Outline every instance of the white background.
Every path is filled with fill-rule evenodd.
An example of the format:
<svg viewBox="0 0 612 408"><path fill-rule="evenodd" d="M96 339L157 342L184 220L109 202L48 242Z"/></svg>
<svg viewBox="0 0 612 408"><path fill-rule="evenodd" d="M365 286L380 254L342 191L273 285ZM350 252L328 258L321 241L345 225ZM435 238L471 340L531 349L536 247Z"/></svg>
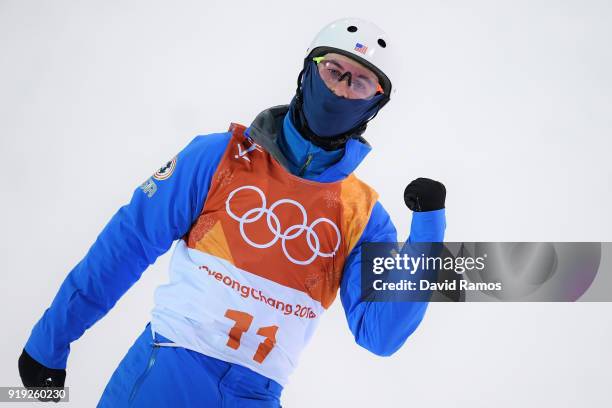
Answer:
<svg viewBox="0 0 612 408"><path fill-rule="evenodd" d="M378 190L403 239L407 236L411 216L401 200L404 186L419 175L440 180L447 185L447 241L612 241L610 138L612 134L612 4L608 1L302 1L219 2L207 1L0 1L0 151L2 155L0 260L0 324L2 331L0 386L18 385L17 359L32 327L52 299L64 277L82 257L113 213L129 199L133 190L196 135L224 131L232 120L248 124L261 109L291 101L304 53L316 31L333 19L354 15L370 19L387 30L403 61L395 82L400 92L371 125L365 135L375 148L357 173ZM612 407L611 384L612 304L432 304L423 324L394 357L381 359L354 345L338 301L326 316L281 399L286 407L549 407ZM107 315L73 345L67 373L73 407L94 406L115 367L148 320L154 287L166 281L169 253L159 259Z"/></svg>

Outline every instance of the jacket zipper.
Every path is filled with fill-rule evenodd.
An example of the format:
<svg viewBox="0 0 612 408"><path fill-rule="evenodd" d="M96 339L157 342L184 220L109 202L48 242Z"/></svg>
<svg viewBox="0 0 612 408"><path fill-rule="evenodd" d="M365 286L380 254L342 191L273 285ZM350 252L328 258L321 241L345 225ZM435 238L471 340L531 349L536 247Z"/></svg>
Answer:
<svg viewBox="0 0 612 408"><path fill-rule="evenodd" d="M148 375L152 368L155 363L157 354L160 347L156 344L152 344L152 350L147 366L145 370L139 377L135 383L129 398L129 402L131 404L142 384Z"/></svg>
<svg viewBox="0 0 612 408"><path fill-rule="evenodd" d="M311 154L309 154L306 161L302 166L299 171L299 174L297 174L301 177L304 173L311 162L313 157L313 155Z"/></svg>

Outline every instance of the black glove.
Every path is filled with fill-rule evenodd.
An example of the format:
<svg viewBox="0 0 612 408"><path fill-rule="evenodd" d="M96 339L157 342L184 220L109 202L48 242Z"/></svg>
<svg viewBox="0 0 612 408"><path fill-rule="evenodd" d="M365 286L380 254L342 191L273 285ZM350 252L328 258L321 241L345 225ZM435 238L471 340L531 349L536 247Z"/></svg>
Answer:
<svg viewBox="0 0 612 408"><path fill-rule="evenodd" d="M406 188L404 192L404 200L409 209L416 212L420 212L438 210L445 207L446 188L443 184L434 180L426 178L417 178L410 183Z"/></svg>
<svg viewBox="0 0 612 408"><path fill-rule="evenodd" d="M48 368L42 365L31 357L24 349L18 361L18 365L19 371L23 384L26 388L37 387L56 387L63 388L66 375L66 370ZM51 401L58 402L59 398L52 399L52 398L47 399L39 398L42 401Z"/></svg>

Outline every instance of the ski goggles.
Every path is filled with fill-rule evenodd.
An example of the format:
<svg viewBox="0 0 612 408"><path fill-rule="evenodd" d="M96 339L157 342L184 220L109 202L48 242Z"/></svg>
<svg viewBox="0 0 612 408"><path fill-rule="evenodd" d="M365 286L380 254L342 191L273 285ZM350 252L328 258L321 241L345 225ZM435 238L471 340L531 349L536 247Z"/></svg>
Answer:
<svg viewBox="0 0 612 408"><path fill-rule="evenodd" d="M329 89L336 93L337 87L341 86L342 81L346 80L347 87L345 96L349 99L372 99L375 95L384 93L382 87L378 81L378 79L356 62L352 62L347 58L343 59L335 58L332 56L314 57L313 60L317 65L319 74Z"/></svg>

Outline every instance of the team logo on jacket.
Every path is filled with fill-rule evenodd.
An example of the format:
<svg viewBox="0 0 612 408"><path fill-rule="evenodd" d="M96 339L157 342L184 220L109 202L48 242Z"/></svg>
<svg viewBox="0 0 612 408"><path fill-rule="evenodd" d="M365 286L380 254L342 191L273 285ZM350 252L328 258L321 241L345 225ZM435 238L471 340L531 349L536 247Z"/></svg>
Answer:
<svg viewBox="0 0 612 408"><path fill-rule="evenodd" d="M318 257L334 257L341 243L341 236L340 231L336 224L328 218L320 217L309 223L307 212L303 205L296 201L288 198L279 199L268 207L266 197L263 191L256 186L246 185L235 189L229 194L226 200L226 211L229 216L238 223L241 236L246 243L255 248L262 249L271 247L275 245L280 245L284 254L288 260L297 265L309 265ZM244 190L249 190L259 196L260 206L249 209L240 216L234 213L231 208L231 201L237 193ZM249 237L245 231L245 225L259 222L264 224L272 235L271 239L265 243L256 242ZM332 228L335 233L336 239L335 245L331 251L327 252L321 249L322 243L320 238L315 231L315 227L321 224L326 224ZM305 240L312 255L306 259L296 259L288 249L288 242L299 238L305 232ZM301 215L302 222L288 226L284 228L277 213L280 206L284 207L289 206L296 208ZM265 223L262 218L265 214Z"/></svg>
<svg viewBox="0 0 612 408"><path fill-rule="evenodd" d="M177 157L175 156L157 171L153 176L154 179L159 180L164 180L169 178L172 174L173 173L176 166Z"/></svg>

